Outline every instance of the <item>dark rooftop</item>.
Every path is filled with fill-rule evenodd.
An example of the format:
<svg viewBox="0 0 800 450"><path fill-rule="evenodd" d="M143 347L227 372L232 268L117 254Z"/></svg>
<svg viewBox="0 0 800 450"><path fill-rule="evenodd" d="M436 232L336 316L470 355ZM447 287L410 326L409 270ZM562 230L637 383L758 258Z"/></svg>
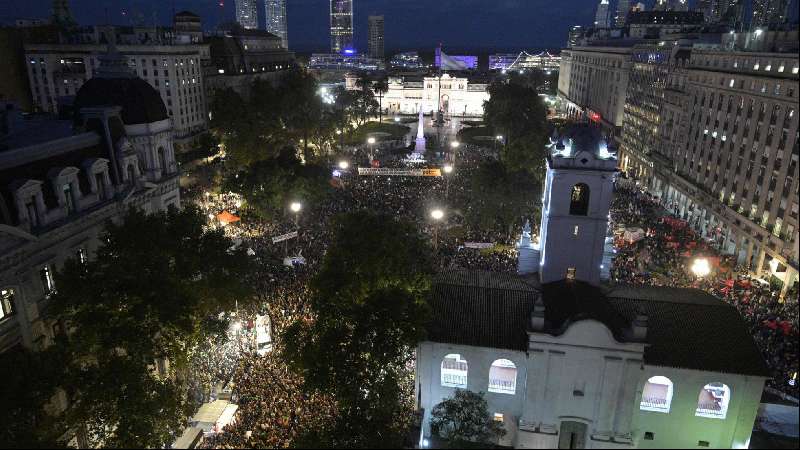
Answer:
<svg viewBox="0 0 800 450"><path fill-rule="evenodd" d="M12 123L10 133L4 136L0 136L0 152L8 150L36 145L46 142L70 136L73 134L72 120L60 120L50 115L30 115L25 118L20 118Z"/></svg>
<svg viewBox="0 0 800 450"><path fill-rule="evenodd" d="M514 350L525 351L528 345L527 326L533 306L538 294L532 286L513 274L464 271L444 273L438 277L434 286L431 302L433 317L428 329L428 339L435 342L444 342L456 344L510 349Z"/></svg>
<svg viewBox="0 0 800 450"><path fill-rule="evenodd" d="M755 343L736 309L702 290L665 287L623 286L600 288L580 282L559 281L542 286L513 274L503 273L460 271L442 274L435 280L431 302L433 316L428 328L428 341L523 351L528 349L528 332L533 304L541 297L545 305L545 332L555 336L564 332L571 323L588 319L598 320L606 325L620 342L626 342L630 325L639 313L648 317L644 362L651 365L769 377L769 372Z"/></svg>

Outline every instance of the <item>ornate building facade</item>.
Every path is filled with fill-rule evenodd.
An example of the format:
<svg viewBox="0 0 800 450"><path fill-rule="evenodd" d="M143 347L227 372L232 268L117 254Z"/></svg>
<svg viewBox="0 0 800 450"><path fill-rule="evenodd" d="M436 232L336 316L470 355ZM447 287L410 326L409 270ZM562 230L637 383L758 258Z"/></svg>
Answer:
<svg viewBox="0 0 800 450"><path fill-rule="evenodd" d="M34 349L45 347L58 331L58 323L47 316L47 304L50 294L57 289L55 274L66 259L88 260L97 248L106 222L116 220L132 207L148 212L181 206L171 122L164 104L156 90L130 70L127 57L113 51L101 56L96 75L79 89L76 99L76 115L73 121L46 120L39 123L21 120L10 108L4 116L7 131L0 141L0 210L0 293L3 307L0 319L0 351L19 345Z"/></svg>

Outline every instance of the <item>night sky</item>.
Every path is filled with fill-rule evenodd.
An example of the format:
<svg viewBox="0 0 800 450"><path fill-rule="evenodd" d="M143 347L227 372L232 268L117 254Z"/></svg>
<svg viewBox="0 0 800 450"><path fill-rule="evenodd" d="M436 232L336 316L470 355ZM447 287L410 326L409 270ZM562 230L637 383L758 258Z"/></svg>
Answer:
<svg viewBox="0 0 800 450"><path fill-rule="evenodd" d="M356 46L360 49L366 48L367 16L372 13L385 15L386 51L411 49L431 50L441 41L448 51L464 50L483 51L558 48L564 45L569 27L576 24L587 26L593 22L595 10L599 0L354 0ZM212 29L218 22L234 20L234 0L223 0L224 8L219 7L220 0L69 0L74 14L79 24L96 24L108 22L124 25L132 24L137 19L145 23L168 24L174 4L176 10L187 9L201 15L205 29ZM327 51L329 44L328 18L329 0L287 0L287 8L290 48L296 51ZM51 0L0 0L0 22L8 22L18 17L46 17L50 15ZM263 2L259 0L259 19L263 27ZM653 0L645 0L649 7Z"/></svg>

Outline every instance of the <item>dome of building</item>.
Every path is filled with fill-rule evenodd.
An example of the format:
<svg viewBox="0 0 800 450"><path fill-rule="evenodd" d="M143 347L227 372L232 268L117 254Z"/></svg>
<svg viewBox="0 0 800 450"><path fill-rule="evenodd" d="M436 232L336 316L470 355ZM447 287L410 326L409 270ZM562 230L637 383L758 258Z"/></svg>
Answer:
<svg viewBox="0 0 800 450"><path fill-rule="evenodd" d="M116 52L112 44L107 53L100 57L100 65L94 77L86 81L77 93L74 104L76 113L80 115L80 109L88 107L113 106L122 106L121 116L125 125L132 125L157 122L168 118L167 110L158 91L134 73L128 65L128 59Z"/></svg>

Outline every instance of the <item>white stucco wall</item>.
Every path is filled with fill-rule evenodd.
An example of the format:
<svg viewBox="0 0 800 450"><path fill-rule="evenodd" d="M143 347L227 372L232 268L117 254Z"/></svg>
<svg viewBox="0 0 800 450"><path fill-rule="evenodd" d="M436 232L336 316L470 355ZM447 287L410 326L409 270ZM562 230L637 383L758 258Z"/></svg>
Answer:
<svg viewBox="0 0 800 450"><path fill-rule="evenodd" d="M441 386L440 378L442 360L447 354L456 353L468 362L468 389L475 392L484 392L490 414L502 413L507 434L499 444L519 448L557 448L563 422L578 422L586 425L584 448L698 448L698 441L707 441L712 448L743 448L749 440L764 382L763 378L683 369L647 366L643 361L644 344L617 342L606 326L592 319L574 323L562 336L530 332L528 352L429 342L420 343L417 350L417 405L424 410L422 433L425 438L430 438L430 416L434 406L454 394L455 388ZM717 381L727 384L732 391L726 419L695 417L695 411L700 390L708 383ZM673 380L674 388L670 413L640 411L639 406L645 381L656 374ZM517 366L516 393L512 395L488 392L489 372L492 362L500 358L509 359ZM643 439L646 432L653 433L653 440Z"/></svg>

